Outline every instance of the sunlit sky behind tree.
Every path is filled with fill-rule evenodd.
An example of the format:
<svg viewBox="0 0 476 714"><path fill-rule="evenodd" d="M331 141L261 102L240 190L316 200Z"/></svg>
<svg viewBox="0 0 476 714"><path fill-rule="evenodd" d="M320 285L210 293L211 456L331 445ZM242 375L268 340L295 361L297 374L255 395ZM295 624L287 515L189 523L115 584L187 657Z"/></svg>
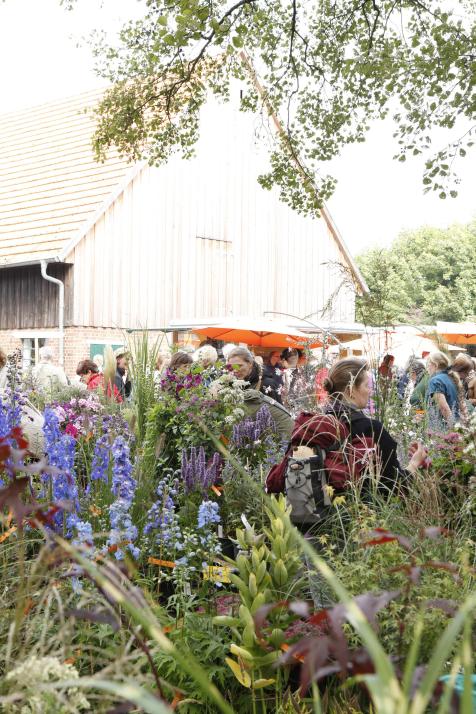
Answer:
<svg viewBox="0 0 476 714"><path fill-rule="evenodd" d="M392 137L392 123L388 121L373 126L365 143L348 147L340 158L332 162L330 171L338 180L336 192L328 204L338 226L354 255L369 246L389 244L402 230L411 230L425 224L443 227L455 222L466 223L476 216L476 151L460 162L457 170L462 180L457 198L442 200L435 195L423 195L422 178L422 161L417 159L400 164L392 159L397 147ZM132 0L78 0L75 11L67 12L61 7L59 0L5 0L0 6L0 53L2 72L1 113L6 112L78 93L105 83L94 75L94 61L90 49L85 45L78 47L78 41L96 28L114 32L123 21L136 15L146 5ZM435 150L442 147L444 140L442 134L433 134Z"/></svg>

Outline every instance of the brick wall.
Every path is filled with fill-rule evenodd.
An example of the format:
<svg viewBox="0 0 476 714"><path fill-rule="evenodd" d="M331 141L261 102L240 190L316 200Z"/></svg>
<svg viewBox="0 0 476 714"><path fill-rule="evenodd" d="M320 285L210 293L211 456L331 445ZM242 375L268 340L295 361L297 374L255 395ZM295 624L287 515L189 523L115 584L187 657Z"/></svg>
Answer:
<svg viewBox="0 0 476 714"><path fill-rule="evenodd" d="M77 327L66 327L65 332L64 354L65 364L65 372L69 377L74 376L78 362L90 356L90 345L95 343L118 344L127 344L131 336L122 330L111 328ZM21 336L15 337L11 330L0 330L0 346L7 354L17 348L22 346ZM55 362L57 361L58 351L58 339L48 337L45 343L52 348L55 354ZM40 330L26 330L21 332L26 337L31 336L32 331L40 337ZM152 341L163 334L150 332L150 338ZM164 346L166 341L164 337Z"/></svg>

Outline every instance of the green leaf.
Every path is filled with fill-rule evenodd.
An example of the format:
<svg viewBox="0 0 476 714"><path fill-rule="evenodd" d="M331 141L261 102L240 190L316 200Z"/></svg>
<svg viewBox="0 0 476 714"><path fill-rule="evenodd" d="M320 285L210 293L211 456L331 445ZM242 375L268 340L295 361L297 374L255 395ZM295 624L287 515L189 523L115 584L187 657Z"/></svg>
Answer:
<svg viewBox="0 0 476 714"><path fill-rule="evenodd" d="M135 682L122 683L98 679L91 677L78 678L80 679L62 680L50 683L40 688L45 690L56 689L62 690L70 688L77 688L89 690L96 689L110 693L123 700L131 702L148 714L170 714L170 710L169 706L159 700L149 692L143 688L138 686Z"/></svg>

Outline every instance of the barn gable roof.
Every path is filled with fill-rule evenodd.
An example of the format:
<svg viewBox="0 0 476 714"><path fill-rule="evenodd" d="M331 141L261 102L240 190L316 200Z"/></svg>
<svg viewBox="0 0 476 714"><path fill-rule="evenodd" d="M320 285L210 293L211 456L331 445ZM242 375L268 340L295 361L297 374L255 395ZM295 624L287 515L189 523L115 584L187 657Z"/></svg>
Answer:
<svg viewBox="0 0 476 714"><path fill-rule="evenodd" d="M146 164L142 162L131 164L114 149L109 151L103 164L96 161L91 144L95 118L91 110L100 100L104 90L96 90L65 99L0 116L0 268L37 263L41 260L64 261L75 247ZM349 267L360 290L368 292L367 286L325 205L321 213L340 254ZM278 130L283 131L273 114Z"/></svg>
<svg viewBox="0 0 476 714"><path fill-rule="evenodd" d="M104 163L97 163L91 147L91 139L94 128L94 118L91 112L83 111L97 104L102 91L93 91L67 99L0 116L0 267L37 262L41 259L60 259L66 246L84 232L84 227L100 215L122 185L130 180L131 166L114 151L110 151Z"/></svg>

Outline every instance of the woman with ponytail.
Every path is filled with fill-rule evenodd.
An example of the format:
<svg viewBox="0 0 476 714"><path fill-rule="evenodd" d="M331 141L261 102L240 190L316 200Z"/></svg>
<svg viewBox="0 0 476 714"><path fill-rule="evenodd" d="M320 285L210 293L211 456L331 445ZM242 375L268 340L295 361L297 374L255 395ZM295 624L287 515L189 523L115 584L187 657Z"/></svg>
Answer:
<svg viewBox="0 0 476 714"><path fill-rule="evenodd" d="M430 425L437 429L446 430L450 428L456 419L465 414L465 398L463 385L457 372L452 369L450 361L447 355L438 351L430 354L427 361L427 369L430 376L426 396L430 421Z"/></svg>
<svg viewBox="0 0 476 714"><path fill-rule="evenodd" d="M339 360L332 366L327 377L322 384L329 395L329 401L326 409L326 413L335 415L349 427L351 437L365 437L373 440L377 449L380 463L380 483L387 488L392 488L396 482L404 480L421 466L427 454L425 450L421 444L413 444L410 450L410 460L405 469L400 465L397 455L397 444L381 422L366 415L363 410L367 408L370 395L370 385L368 364L364 360L353 358Z"/></svg>

